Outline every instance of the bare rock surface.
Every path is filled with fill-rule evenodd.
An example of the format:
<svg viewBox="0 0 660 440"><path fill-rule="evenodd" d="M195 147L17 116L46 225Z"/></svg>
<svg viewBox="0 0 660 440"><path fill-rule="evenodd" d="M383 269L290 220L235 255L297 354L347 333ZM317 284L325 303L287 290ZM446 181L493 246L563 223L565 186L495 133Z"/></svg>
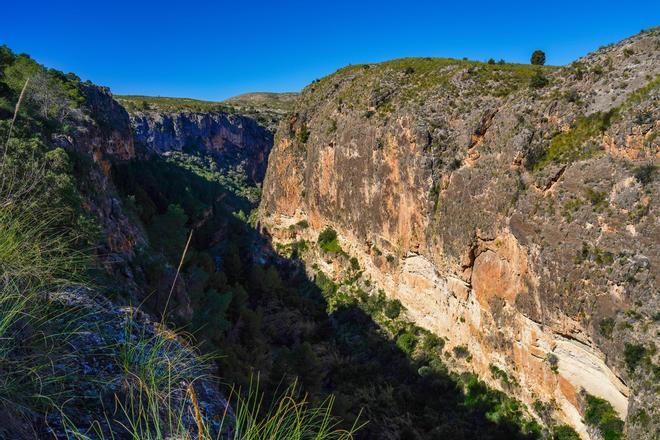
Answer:
<svg viewBox="0 0 660 440"><path fill-rule="evenodd" d="M448 346L467 345L473 361L462 366L498 386L488 373L491 364L505 371L521 385L514 393L531 407L537 400L552 405L558 418L574 426L584 438L594 433L583 423L585 392L607 400L625 421L628 438L656 438L659 432L658 271L660 266L657 167L660 156L660 30L655 28L592 53L564 68L502 65L443 59L405 59L376 64L349 66L310 85L301 93L291 117L280 123L263 188L259 225L279 243L301 238L314 242L326 224L337 230L342 248L357 259L373 282L401 301L416 323L448 339ZM629 347L642 347L643 358L631 364ZM310 224L307 230L289 228L303 219ZM332 273L333 266L317 259L313 262Z"/></svg>

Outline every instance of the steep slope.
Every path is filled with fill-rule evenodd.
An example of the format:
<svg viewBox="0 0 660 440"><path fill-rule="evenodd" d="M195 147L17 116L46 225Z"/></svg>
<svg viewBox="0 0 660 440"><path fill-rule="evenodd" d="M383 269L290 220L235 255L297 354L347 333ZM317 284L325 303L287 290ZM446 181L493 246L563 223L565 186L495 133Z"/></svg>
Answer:
<svg viewBox="0 0 660 440"><path fill-rule="evenodd" d="M399 299L415 323L447 339L447 347L470 356L451 356L452 368L474 371L494 386L503 387L498 370L519 384L507 389L532 407L540 420L546 412L574 426L584 438L620 428L595 415L597 404L610 404L625 422L629 438L653 438L658 432L657 278L659 261L657 212L660 100L660 30L656 28L595 52L564 68L490 64L442 59L403 59L375 65L349 66L309 86L300 95L292 117L280 125L264 183L259 226L282 245L299 240L314 241L328 224L338 232L340 245L302 253L307 264L340 279L349 256L355 256L368 281L361 286L368 293L383 288L391 298Z"/></svg>
<svg viewBox="0 0 660 440"><path fill-rule="evenodd" d="M248 177L254 183L261 182L265 174L268 155L272 146L272 133L251 118L218 112L196 113L187 112L175 113L145 112L133 112L131 116L131 124L136 142L145 147L147 151L159 154L175 151L198 153L212 157L220 168L237 172Z"/></svg>
<svg viewBox="0 0 660 440"><path fill-rule="evenodd" d="M22 439L45 438L135 438L145 425L158 425L162 431L175 436L188 435L204 424L212 432L220 432L216 417L229 409L215 382L206 377L208 365L190 345L141 310L128 305L140 303L146 295L135 278L136 268L130 264L138 247L146 245L146 238L121 201L111 175L112 164L137 158L128 114L112 97L107 89L79 81L79 77L44 68L25 54L17 55L0 45L0 133L2 138L0 171L0 438ZM186 414L186 419L172 426L173 414ZM197 410L198 422L187 416ZM105 289L116 303L107 300Z"/></svg>
<svg viewBox="0 0 660 440"><path fill-rule="evenodd" d="M297 93L249 93L230 98L222 102L201 100L186 98L160 97L136 95L122 95L115 97L129 112L144 111L166 113L179 113L183 112L204 113L220 112L230 114L245 116L255 120L270 130L274 132L281 118L292 108Z"/></svg>

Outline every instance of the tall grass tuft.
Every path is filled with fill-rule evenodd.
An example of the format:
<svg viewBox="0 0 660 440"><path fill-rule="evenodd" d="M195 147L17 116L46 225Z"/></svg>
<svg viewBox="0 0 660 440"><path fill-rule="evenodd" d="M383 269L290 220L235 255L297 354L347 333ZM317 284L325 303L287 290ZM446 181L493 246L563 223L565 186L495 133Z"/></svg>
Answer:
<svg viewBox="0 0 660 440"><path fill-rule="evenodd" d="M357 421L350 429L340 429L338 420L331 413L335 398L331 396L317 406L312 406L305 396L299 398L296 383L287 388L281 397L273 402L267 409L263 408L263 394L259 393L258 380L251 383L246 397L236 396L235 407L235 438L243 440L263 440L267 439L290 440L348 440L353 439L354 435L363 425L359 425Z"/></svg>
<svg viewBox="0 0 660 440"><path fill-rule="evenodd" d="M31 409L62 394L65 378L52 373L55 338L62 345L74 330L74 325L64 327L68 334L54 334L45 329L49 320L60 313L50 306L46 293L82 282L87 262L86 253L74 250L75 234L63 227L66 212L63 207L51 206L46 179L45 161L34 154L42 145L37 141L12 138L12 130L24 98L29 80L26 80L16 105L0 161L0 405L15 412L25 409Z"/></svg>

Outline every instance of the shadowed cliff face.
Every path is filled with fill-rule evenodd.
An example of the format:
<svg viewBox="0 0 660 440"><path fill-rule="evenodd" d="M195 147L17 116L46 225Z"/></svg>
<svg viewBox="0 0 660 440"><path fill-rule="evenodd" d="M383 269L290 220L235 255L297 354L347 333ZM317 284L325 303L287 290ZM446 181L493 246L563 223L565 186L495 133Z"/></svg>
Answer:
<svg viewBox="0 0 660 440"><path fill-rule="evenodd" d="M573 425L584 438L595 433L583 422L586 393L608 400L625 421L629 438L652 438L658 427L657 353L658 265L657 179L659 116L660 33L656 28L589 55L565 68L540 68L437 59L405 59L380 64L348 67L305 88L291 117L280 124L264 184L260 216L261 226L280 244L303 238L315 242L321 229L330 224L338 231L342 248L357 259L372 282L405 305L409 316L421 326L449 339L449 346L468 346L471 362L455 359L454 368L473 370L497 387L491 365L505 371L521 385L512 391L531 407L537 401L551 405L556 417ZM332 273L336 268L331 256L312 253L306 257ZM304 219L312 226L302 230L291 226Z"/></svg>
<svg viewBox="0 0 660 440"><path fill-rule="evenodd" d="M135 141L145 147L148 151L161 154L171 151L198 152L212 156L220 168L235 170L245 174L257 184L263 180L267 165L267 160L273 141L273 134L253 119L247 117L219 112L197 113L185 111L176 113L154 112L136 112L131 114L131 124L133 128Z"/></svg>

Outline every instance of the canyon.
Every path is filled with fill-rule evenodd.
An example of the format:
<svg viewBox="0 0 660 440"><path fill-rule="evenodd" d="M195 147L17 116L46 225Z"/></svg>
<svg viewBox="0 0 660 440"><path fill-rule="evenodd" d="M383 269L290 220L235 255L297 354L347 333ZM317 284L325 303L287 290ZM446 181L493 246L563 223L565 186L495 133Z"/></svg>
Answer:
<svg viewBox="0 0 660 440"><path fill-rule="evenodd" d="M342 249L359 261L373 293L380 287L403 304L411 321L446 339L448 347L468 347L469 360L453 359L454 368L475 372L495 387L503 386L491 372L494 366L515 379L519 386L507 389L531 407L539 400L550 405L558 418L575 427L584 439L593 434L584 423L584 393L607 399L626 422L629 438L651 438L658 427L638 424L639 414L657 420L657 375L625 365L625 347L649 344L652 354L657 340L658 186L640 177L645 165L657 163L660 153L657 135L660 125L658 76L660 69L657 29L604 48L565 67L542 71L550 85L537 90L526 87L525 79L541 73L521 67L501 67L454 60L412 59L346 67L304 89L291 116L281 123L269 161L260 210L260 227L279 244L303 239L312 243L328 224L337 231ZM347 262L343 255L313 254L307 260L337 279ZM311 227L300 232L291 226L305 220Z"/></svg>
<svg viewBox="0 0 660 440"><path fill-rule="evenodd" d="M79 374L69 416L33 409L20 416L0 407L0 420L17 420L0 434L29 439L32 433L69 439L68 423L89 430L125 389L116 365L121 349L106 353L108 344L127 345L122 326L134 317L140 332L172 341L159 353L163 359L198 356L188 339L171 334L174 327L193 332L202 352L223 354L210 363L238 385L252 385L251 373L263 374L264 388L299 381L314 403L336 393L339 415L352 423L364 413L375 418L356 438L558 438L559 427L571 426L582 439L609 439L604 430L624 431L628 439L653 439L660 433L659 384L658 208L660 139L660 28L653 28L584 56L568 66L553 67L434 58L406 58L375 64L350 65L311 83L298 94L247 94L219 103L184 99L113 95L109 89L66 77L79 97L72 116L60 125L25 114L23 139L38 137L49 153L63 151L68 158L59 179L73 182L79 224L95 224L89 243L99 281L94 287L47 294L60 307L89 310L80 320L83 331L65 350L66 362L52 364ZM220 434L218 413L233 414L232 403L206 376L198 382L187 378L178 384L176 406L196 415L185 420L185 433L195 432L203 419ZM595 401L614 410L600 426L590 414ZM24 81L11 89L0 80L0 94L22 100ZM14 108L0 106L1 129L8 127ZM373 364L380 354L390 362L377 377ZM417 393L438 391L437 401L420 402ZM12 68L23 55L0 57ZM111 378L100 392L95 388L100 377ZM487 402L465 403L475 395ZM194 359L189 370L203 370ZM98 330L95 319L110 323Z"/></svg>

